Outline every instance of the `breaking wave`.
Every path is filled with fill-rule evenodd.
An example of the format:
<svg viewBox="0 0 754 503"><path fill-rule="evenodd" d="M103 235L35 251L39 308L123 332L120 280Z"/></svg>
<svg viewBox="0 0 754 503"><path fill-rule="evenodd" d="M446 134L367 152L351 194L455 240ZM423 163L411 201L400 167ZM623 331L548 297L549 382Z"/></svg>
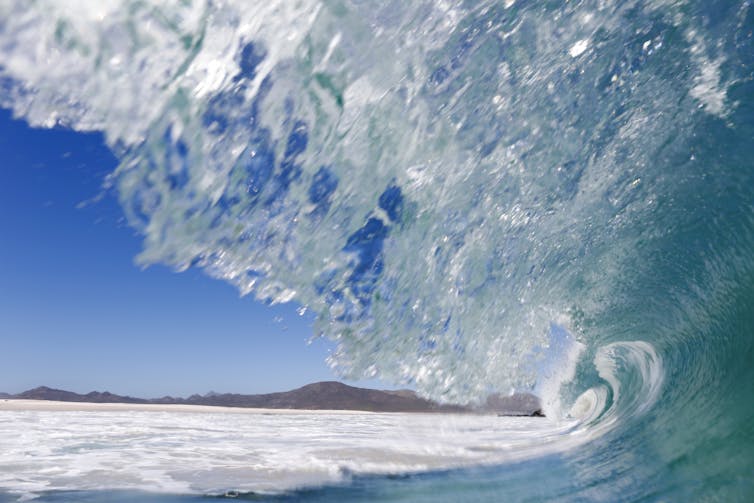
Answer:
<svg viewBox="0 0 754 503"><path fill-rule="evenodd" d="M676 0L544 2L524 1L384 1L341 0L36 2L0 0L0 104L35 125L101 131L122 164L109 178L131 223L145 238L140 264L165 263L181 270L195 266L266 302L296 302L316 315L316 334L338 342L331 364L346 378L374 377L409 384L439 401L470 402L502 389L539 390L551 417L580 417L585 427L652 437L647 431L664 431L655 452L684 481L707 473L716 492L753 465L745 450L752 443L752 353L754 261L753 39L754 13L748 1L702 2ZM732 459L712 471L703 459Z"/></svg>

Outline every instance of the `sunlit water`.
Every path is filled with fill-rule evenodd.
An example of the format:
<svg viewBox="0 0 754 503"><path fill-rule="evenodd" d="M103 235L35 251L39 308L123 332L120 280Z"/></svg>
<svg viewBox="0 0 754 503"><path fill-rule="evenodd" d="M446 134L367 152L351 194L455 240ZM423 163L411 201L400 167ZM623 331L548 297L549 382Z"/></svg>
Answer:
<svg viewBox="0 0 754 503"><path fill-rule="evenodd" d="M554 420L577 421L589 442L575 444L558 435L559 454L548 454L474 473L454 471L407 481L413 499L445 497L493 499L501 491L516 499L749 500L754 492L754 185L754 9L748 1L637 0L529 1L388 1L332 0L73 2L0 0L0 103L35 126L101 131L121 163L105 184L119 198L131 225L145 237L139 263L165 263L179 270L196 267L268 302L296 301L317 318L316 333L338 343L331 364L347 378L376 377L413 386L428 397L451 402L478 402L490 391L533 390L542 396L546 413ZM384 478L374 485L354 478L350 496L377 499L398 488ZM517 434L506 435L505 445L518 445Z"/></svg>
<svg viewBox="0 0 754 503"><path fill-rule="evenodd" d="M1 411L0 416L0 491L24 499L64 497L68 491L105 491L104 500L112 490L172 495L223 495L236 492L283 496L296 489L345 484L355 477L371 475L408 475L456 468L496 464L535 457L563 449L556 440L573 433L573 444L585 435L574 433L574 423L556 425L542 418L522 418L473 415L376 413L261 413L208 413L122 411L118 412L64 411Z"/></svg>

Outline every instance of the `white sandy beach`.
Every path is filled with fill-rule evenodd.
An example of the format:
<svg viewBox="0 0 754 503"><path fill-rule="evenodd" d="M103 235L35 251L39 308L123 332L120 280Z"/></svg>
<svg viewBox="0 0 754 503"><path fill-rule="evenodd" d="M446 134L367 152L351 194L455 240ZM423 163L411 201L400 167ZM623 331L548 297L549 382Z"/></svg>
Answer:
<svg viewBox="0 0 754 503"><path fill-rule="evenodd" d="M0 411L68 411L111 412L136 411L153 412L217 413L254 414L324 414L331 415L336 414L353 415L374 414L367 411L331 410L282 409L248 408L195 405L173 404L146 404L112 403L65 402L42 400L16 399L1 399L0 404Z"/></svg>

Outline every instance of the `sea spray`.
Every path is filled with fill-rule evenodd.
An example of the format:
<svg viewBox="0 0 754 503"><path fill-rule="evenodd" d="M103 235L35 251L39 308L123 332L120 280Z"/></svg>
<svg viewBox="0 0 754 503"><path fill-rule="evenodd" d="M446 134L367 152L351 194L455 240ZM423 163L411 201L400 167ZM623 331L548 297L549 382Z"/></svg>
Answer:
<svg viewBox="0 0 754 503"><path fill-rule="evenodd" d="M486 3L471 8L423 2L363 17L361 4L269 2L242 9L234 3L109 4L95 8L5 2L3 8L5 102L33 123L103 130L123 161L113 179L130 222L146 236L141 263L164 262L180 269L196 265L269 302L296 300L317 312L317 330L340 344L333 362L347 377L383 377L416 385L422 392L446 401L480 400L489 389L528 388L536 382L535 366L519 364L539 357L535 348L547 346L549 323L577 310L595 317L605 306L637 240L631 226L654 210L663 183L646 156L663 144L683 142L683 124L663 110L686 94L689 108L712 95L699 86L717 85L714 111L721 113L720 79L699 79L696 68L708 64L696 20L684 18L681 7L634 3L606 8L587 2L561 9L553 18L545 6ZM689 90L665 86L664 60L689 61ZM688 47L663 47L663 38L676 31L688 33ZM646 26L639 35L621 19L638 11ZM600 263L603 277L591 277L594 263ZM629 102L654 104L626 111Z"/></svg>
<svg viewBox="0 0 754 503"><path fill-rule="evenodd" d="M572 491L587 497L603 476L623 498L680 499L693 495L740 499L751 491L751 383L754 220L752 8L749 2L643 1L517 2L385 2L376 7L357 1L29 3L0 1L0 103L35 125L102 131L122 164L110 178L131 224L145 236L141 264L161 262L180 270L196 266L267 302L296 301L316 314L316 332L339 343L332 363L347 377L374 377L410 384L428 396L451 402L479 401L492 391L541 387L551 414L586 417L590 432L607 432L589 451L574 451L573 466L584 466ZM562 350L552 343L553 326L562 327L575 342ZM626 465L634 467L635 476L617 477ZM573 478L550 478L550 488ZM567 353L583 346L578 358Z"/></svg>

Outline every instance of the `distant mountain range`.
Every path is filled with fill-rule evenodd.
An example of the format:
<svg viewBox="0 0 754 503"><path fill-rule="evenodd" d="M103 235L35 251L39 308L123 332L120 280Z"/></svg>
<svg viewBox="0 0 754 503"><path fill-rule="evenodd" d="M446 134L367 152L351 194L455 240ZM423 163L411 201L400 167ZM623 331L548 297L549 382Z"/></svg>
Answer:
<svg viewBox="0 0 754 503"><path fill-rule="evenodd" d="M151 399L137 398L96 391L84 394L50 388L43 386L14 395L0 392L0 399L28 399L70 402L150 404L177 404L256 408L320 410L359 410L377 412L419 412L496 413L504 415L541 415L539 400L531 394L521 394L509 396L492 395L484 406L475 407L441 404L421 398L412 390L378 390L354 387L336 381L328 381L310 384L290 391L255 395L209 393L204 395L195 394L187 398L166 397Z"/></svg>

